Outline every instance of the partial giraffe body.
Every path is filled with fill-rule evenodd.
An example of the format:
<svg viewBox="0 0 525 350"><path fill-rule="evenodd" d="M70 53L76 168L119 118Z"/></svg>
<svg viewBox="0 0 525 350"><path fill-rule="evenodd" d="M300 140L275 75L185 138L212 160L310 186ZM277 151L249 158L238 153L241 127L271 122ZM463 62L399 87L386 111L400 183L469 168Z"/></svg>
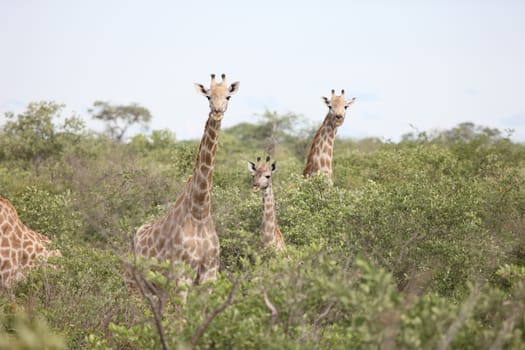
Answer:
<svg viewBox="0 0 525 350"><path fill-rule="evenodd" d="M285 247L283 236L277 224L275 210L275 204L272 186L272 175L276 168L276 162L270 163L270 157L268 156L265 162L261 161L261 158L259 157L256 164L252 162L248 161L248 169L253 177L252 191L255 192L261 191L262 195L263 209L263 213L261 239L264 247L272 247L278 250L283 250Z"/></svg>
<svg viewBox="0 0 525 350"><path fill-rule="evenodd" d="M355 101L355 97L349 100L345 100L343 89L340 96L335 95L335 90L331 90L331 98L321 97L329 109L328 113L314 137L312 144L303 173L304 176L307 177L319 174L325 174L332 181L332 166L333 148L338 127L344 123L347 108Z"/></svg>
<svg viewBox="0 0 525 350"><path fill-rule="evenodd" d="M209 99L210 111L199 148L195 166L192 175L188 180L182 192L178 197L174 205L162 219L144 225L137 231L130 248L132 254L138 257L147 258L155 258L160 261L171 260L175 263L183 263L190 267L195 273L193 280L195 284L216 279L216 275L219 267L219 242L210 213L212 180L216 152L221 121L226 110L230 96L237 92L239 85L239 81L227 86L224 73L220 83L215 82L215 75L211 75L211 85L209 89L200 84L196 84L197 91ZM128 266L125 277L128 286L134 284L132 272ZM189 276L181 279L183 283L188 283Z"/></svg>
<svg viewBox="0 0 525 350"><path fill-rule="evenodd" d="M30 229L21 222L16 210L7 199L0 197L0 288L9 289L14 282L24 278L26 272L42 263L45 263L50 256L61 256L60 250L50 250L48 247L51 242L49 238L44 235Z"/></svg>

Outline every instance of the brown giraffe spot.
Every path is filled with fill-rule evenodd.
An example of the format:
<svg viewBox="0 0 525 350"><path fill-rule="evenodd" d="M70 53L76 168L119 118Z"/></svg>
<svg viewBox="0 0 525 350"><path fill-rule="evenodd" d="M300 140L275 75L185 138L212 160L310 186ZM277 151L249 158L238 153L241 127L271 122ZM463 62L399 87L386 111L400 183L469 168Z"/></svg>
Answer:
<svg viewBox="0 0 525 350"><path fill-rule="evenodd" d="M6 234L10 232L11 231L11 227L8 223L4 222L0 228L1 232L5 233Z"/></svg>
<svg viewBox="0 0 525 350"><path fill-rule="evenodd" d="M16 238L21 239L22 239L23 233L21 228L20 225L16 225L14 228L14 234Z"/></svg>
<svg viewBox="0 0 525 350"><path fill-rule="evenodd" d="M1 246L4 247L11 247L10 242L8 237L3 237L2 239Z"/></svg>
<svg viewBox="0 0 525 350"><path fill-rule="evenodd" d="M156 247L157 251L160 252L164 249L164 240L158 240Z"/></svg>
<svg viewBox="0 0 525 350"><path fill-rule="evenodd" d="M205 149L209 151L210 152L214 153L215 142L213 140L207 139L205 143Z"/></svg>
<svg viewBox="0 0 525 350"><path fill-rule="evenodd" d="M200 171L199 180L202 178L203 179L207 179L210 173L211 173L211 169L208 165L204 164L201 164L201 166L199 168Z"/></svg>
<svg viewBox="0 0 525 350"><path fill-rule="evenodd" d="M11 261L7 259L5 259L1 261L1 265L0 270L4 271L5 270L10 269L12 266Z"/></svg>
<svg viewBox="0 0 525 350"><path fill-rule="evenodd" d="M186 242L185 243L184 245L186 249L192 252L196 250L197 246L196 241L193 239L191 239Z"/></svg>
<svg viewBox="0 0 525 350"><path fill-rule="evenodd" d="M18 249L21 248L22 244L21 240L19 239L14 239L12 244L12 248L14 249Z"/></svg>
<svg viewBox="0 0 525 350"><path fill-rule="evenodd" d="M211 164L212 162L212 156L210 152L208 151L206 152L205 152L203 160L206 164Z"/></svg>
<svg viewBox="0 0 525 350"><path fill-rule="evenodd" d="M21 262L20 262L22 266L26 266L28 264L29 260L29 257L24 251L21 256Z"/></svg>
<svg viewBox="0 0 525 350"><path fill-rule="evenodd" d="M164 222L165 223L161 226L162 228L162 229L158 227L157 228L156 230L158 230L160 236L160 231L168 233L168 232L170 233L174 231L174 222L169 220L168 220ZM154 240L157 240L158 238L155 234L154 236Z"/></svg>
<svg viewBox="0 0 525 350"><path fill-rule="evenodd" d="M202 191L206 191L207 193L208 189L208 182L206 181L201 181L198 185L198 190Z"/></svg>
<svg viewBox="0 0 525 350"><path fill-rule="evenodd" d="M183 238L181 233L178 233L176 236L175 234L174 245L178 246L182 245Z"/></svg>
<svg viewBox="0 0 525 350"><path fill-rule="evenodd" d="M161 228L157 227L153 230L152 235L155 240L157 240L159 238L160 234L160 229Z"/></svg>
<svg viewBox="0 0 525 350"><path fill-rule="evenodd" d="M176 247L174 250L173 255L175 259L180 260L181 258L182 253L183 251L180 247Z"/></svg>
<svg viewBox="0 0 525 350"><path fill-rule="evenodd" d="M209 128L208 131L208 137L211 139L215 139L217 138L217 134L215 130L211 128Z"/></svg>

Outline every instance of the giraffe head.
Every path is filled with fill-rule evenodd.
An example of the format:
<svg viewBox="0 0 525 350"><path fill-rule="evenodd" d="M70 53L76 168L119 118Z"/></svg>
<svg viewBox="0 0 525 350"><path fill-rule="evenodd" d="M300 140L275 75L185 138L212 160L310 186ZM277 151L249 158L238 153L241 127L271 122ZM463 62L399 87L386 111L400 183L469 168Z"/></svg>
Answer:
<svg viewBox="0 0 525 350"><path fill-rule="evenodd" d="M221 74L221 82L217 83L215 80L215 74L211 74L211 81L210 88L206 89L202 84L195 83L196 91L205 96L209 101L211 116L213 118L216 120L221 120L228 106L228 102L231 96L232 95L237 92L240 84L239 82L235 82L228 86L227 87L225 74Z"/></svg>
<svg viewBox="0 0 525 350"><path fill-rule="evenodd" d="M334 127L338 127L343 124L345 117L347 108L354 102L356 98L354 97L347 101L344 96L345 91L341 89L341 96L335 96L335 90L331 89L331 98L329 99L326 97L322 97L323 101L325 102L329 109L328 117L330 122L332 123Z"/></svg>
<svg viewBox="0 0 525 350"><path fill-rule="evenodd" d="M268 155L265 162L261 161L260 157L257 158L257 164L256 164L248 160L248 168L253 178L252 191L255 192L261 190L264 192L271 184L271 177L272 173L276 170L276 162L270 163L270 158Z"/></svg>

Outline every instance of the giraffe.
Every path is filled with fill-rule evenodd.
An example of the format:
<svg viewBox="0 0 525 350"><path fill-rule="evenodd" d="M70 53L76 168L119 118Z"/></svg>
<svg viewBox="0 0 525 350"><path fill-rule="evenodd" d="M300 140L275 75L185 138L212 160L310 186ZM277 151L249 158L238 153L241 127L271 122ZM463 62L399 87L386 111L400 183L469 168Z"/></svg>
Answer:
<svg viewBox="0 0 525 350"><path fill-rule="evenodd" d="M343 89L340 96L335 96L335 90L331 89L331 98L321 97L329 109L328 113L314 137L304 170L303 175L307 177L320 173L327 175L330 181L332 181L332 163L333 147L338 127L342 125L344 121L347 108L355 101L355 97L349 100L345 100Z"/></svg>
<svg viewBox="0 0 525 350"><path fill-rule="evenodd" d="M220 253L219 242L210 213L211 199L212 178L219 133L222 119L227 108L230 97L239 90L239 81L227 86L224 73L220 83L216 82L214 73L212 74L210 89L205 88L202 84L195 84L197 92L205 96L209 101L210 110L203 135L200 144L193 173L187 181L182 192L178 197L173 207L161 219L146 224L139 228L132 242L130 249L132 254L137 257L148 258L155 258L162 261L169 260L173 263L184 263L195 273L194 284L215 280L219 265ZM128 266L125 277L128 287L132 287L134 279ZM187 275L181 277L177 282L188 285L191 281L191 277ZM181 293L184 301L185 294Z"/></svg>
<svg viewBox="0 0 525 350"><path fill-rule="evenodd" d="M22 223L15 208L7 199L0 197L0 289L9 289L13 283L24 278L24 273L44 262L50 257L55 256L61 256L60 250L50 250L48 247L51 242L49 238L44 235L30 229Z"/></svg>
<svg viewBox="0 0 525 350"><path fill-rule="evenodd" d="M270 157L267 155L266 162L262 162L260 157L257 158L257 164L248 161L248 168L253 178L252 192L257 192L260 190L262 194L263 212L261 239L264 247L275 247L275 249L279 251L284 249L285 245L283 236L276 222L275 207L274 197L272 187L272 174L276 169L276 162L270 163Z"/></svg>

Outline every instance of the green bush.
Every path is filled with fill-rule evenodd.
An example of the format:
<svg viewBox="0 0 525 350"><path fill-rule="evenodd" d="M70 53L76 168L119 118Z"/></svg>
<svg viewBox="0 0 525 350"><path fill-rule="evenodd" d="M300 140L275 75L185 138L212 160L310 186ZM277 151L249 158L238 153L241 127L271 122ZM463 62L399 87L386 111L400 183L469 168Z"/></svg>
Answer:
<svg viewBox="0 0 525 350"><path fill-rule="evenodd" d="M187 304L181 306L178 287L168 287L159 322L169 348L295 349L444 348L461 349L524 348L525 184L525 145L514 143L497 130L464 123L451 130L407 135L401 143L383 142L377 139L336 141L333 186L322 176L305 179L301 175L313 131L298 124L297 116L268 113L259 124L242 124L223 131L219 139L212 190L212 216L221 244L221 268L216 282L188 288ZM193 171L199 141L177 141L173 132L163 130L137 135L126 144L86 131L74 116L61 123L61 105L43 103L30 105L25 113L10 116L0 132L0 194L13 202L25 224L33 229L48 235L63 254L0 296L2 310L0 344L31 348L30 341L53 342L58 347L102 349L156 349L162 347L154 304L159 298L126 293L121 259L137 227L166 213ZM287 246L284 252L263 251L260 242L262 210L260 194L251 193L251 180L245 162L268 153L276 160L279 168L273 179L277 218ZM153 272L146 274L159 284L163 276ZM24 138L35 139L33 146L19 145ZM17 316L11 310L13 304L22 312Z"/></svg>
<svg viewBox="0 0 525 350"><path fill-rule="evenodd" d="M52 260L50 267L33 270L26 280L16 286L15 293L18 304L30 306L33 312L43 316L54 330L59 331L66 339L69 348L79 349L87 347L87 337L91 334L98 336L108 335L110 322L129 321L134 318L135 311L134 300L129 298L123 283L122 261L118 256L110 252L96 251L89 247L77 246L62 251L63 256Z"/></svg>

